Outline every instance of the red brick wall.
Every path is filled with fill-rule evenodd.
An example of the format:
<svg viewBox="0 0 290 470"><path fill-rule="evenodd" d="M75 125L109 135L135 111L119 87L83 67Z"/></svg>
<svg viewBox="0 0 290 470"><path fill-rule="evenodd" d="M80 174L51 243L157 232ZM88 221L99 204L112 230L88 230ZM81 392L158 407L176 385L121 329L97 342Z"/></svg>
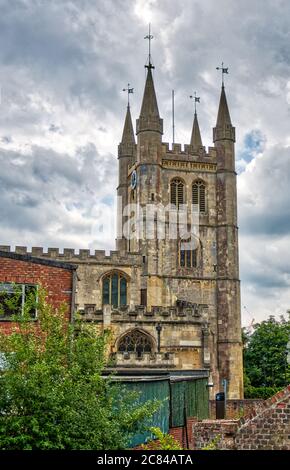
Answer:
<svg viewBox="0 0 290 470"><path fill-rule="evenodd" d="M177 440L184 449L192 449L192 433L193 425L197 420L197 418L188 418L187 421L187 426L170 428L169 433L171 435Z"/></svg>
<svg viewBox="0 0 290 470"><path fill-rule="evenodd" d="M56 308L60 306L62 302L66 302L68 305L67 314L68 320L70 317L70 312L72 297L73 271L71 270L49 265L38 264L27 261L23 261L19 260L0 257L0 282L30 283L34 284L41 285L46 289L48 295L47 300ZM0 320L0 329L9 333L16 324L10 321Z"/></svg>

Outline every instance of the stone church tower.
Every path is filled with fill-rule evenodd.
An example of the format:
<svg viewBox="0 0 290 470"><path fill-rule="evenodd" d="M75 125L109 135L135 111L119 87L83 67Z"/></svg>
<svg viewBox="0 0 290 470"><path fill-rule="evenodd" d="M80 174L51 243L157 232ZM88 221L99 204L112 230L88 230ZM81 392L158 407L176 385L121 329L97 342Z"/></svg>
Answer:
<svg viewBox="0 0 290 470"><path fill-rule="evenodd" d="M214 146L207 149L203 146L196 111L193 117L191 138L189 144L170 144L162 142L163 122L160 117L153 79L153 67L149 60L141 110L136 124L137 144L135 138L129 104L127 109L122 139L118 149L119 174L118 193L118 226L117 249L108 255L102 250L79 250L48 248L47 252L36 246L28 253L26 247L16 247L15 252L39 258L49 258L77 265L77 278L75 286L76 309L84 321L93 322L101 331L109 329L111 333L110 353L115 368L133 374L156 374L161 371L175 375L181 374L207 378L212 385L211 396L222 390L226 380L228 398L243 398L243 382L238 249L237 203L235 163L235 130L231 122L224 86L222 87L216 125L213 131ZM10 247L0 246L1 251L10 251Z"/></svg>
<svg viewBox="0 0 290 470"><path fill-rule="evenodd" d="M232 125L226 97L224 85L222 87L216 125L213 131L214 146L207 150L203 147L196 111L194 115L190 144L182 149L180 144L173 144L171 150L168 144L162 142L163 124L158 108L152 73L153 66L149 62L141 110L136 125L137 145L135 141L129 105L127 111L122 140L119 146L119 180L118 195L123 197L119 205L120 213L128 203L132 203L142 210L140 215L137 208L131 226L128 217L119 214L119 218L127 227L127 233L117 240L117 249L142 255L142 265L140 275L140 303L148 310L178 308L184 312L193 308L193 318L203 318L199 343L203 346L202 361L198 359L196 338L198 334L190 319L181 327L177 327L174 319L167 318L167 327L163 334L168 351L173 350L179 357L183 368L210 367L215 389L222 389L221 383L226 379L229 397L241 397L243 392L242 377L242 358L238 248L237 203L235 160L235 129ZM178 236L178 221L171 222L171 229L175 222L177 237L170 237L169 231L171 206L177 208L183 204L188 208L193 204L197 212L198 236L194 237L193 247L182 249L182 239ZM155 215L148 221L149 211ZM158 226L160 215L163 229ZM189 223L187 227L190 233L191 228ZM139 234L136 227L139 222ZM160 347L166 349L165 343ZM173 340L176 335L175 345Z"/></svg>

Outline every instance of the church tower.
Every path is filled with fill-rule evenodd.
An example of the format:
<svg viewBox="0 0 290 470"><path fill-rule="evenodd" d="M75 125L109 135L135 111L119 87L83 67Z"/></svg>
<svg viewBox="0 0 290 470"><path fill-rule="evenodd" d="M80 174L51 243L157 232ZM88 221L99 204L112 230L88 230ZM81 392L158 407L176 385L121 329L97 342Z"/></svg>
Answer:
<svg viewBox="0 0 290 470"><path fill-rule="evenodd" d="M150 332L153 343L158 344L159 364L163 364L160 357L170 358L171 367L177 370L205 370L214 384L211 396L227 387L227 398L242 398L243 384L238 251L237 205L235 162L235 130L231 123L224 86L222 87L216 125L213 131L214 146L207 150L203 145L196 109L196 96L190 142L183 147L175 142L171 145L162 141L163 121L160 117L153 77L153 68L150 53L140 114L136 122L137 144L135 141L130 110L128 105L122 140L119 146L119 179L118 194L123 199L118 211L130 204L130 208L121 219L126 225L125 235L117 240L117 248L131 256L139 255L142 262L136 273L139 293L135 290L135 297L139 295L137 307L131 298L130 306L139 312L134 321L134 328L139 328L145 335ZM180 231L181 210L186 214L186 237ZM151 360L146 367L157 367Z"/></svg>

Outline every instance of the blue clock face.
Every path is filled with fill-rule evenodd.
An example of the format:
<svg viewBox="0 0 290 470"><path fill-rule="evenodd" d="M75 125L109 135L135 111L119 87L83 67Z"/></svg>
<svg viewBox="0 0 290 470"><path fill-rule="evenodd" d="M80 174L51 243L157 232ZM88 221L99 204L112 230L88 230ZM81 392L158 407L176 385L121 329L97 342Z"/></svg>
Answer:
<svg viewBox="0 0 290 470"><path fill-rule="evenodd" d="M131 175L131 188L134 189L136 188L137 184L137 175L136 170L134 170Z"/></svg>

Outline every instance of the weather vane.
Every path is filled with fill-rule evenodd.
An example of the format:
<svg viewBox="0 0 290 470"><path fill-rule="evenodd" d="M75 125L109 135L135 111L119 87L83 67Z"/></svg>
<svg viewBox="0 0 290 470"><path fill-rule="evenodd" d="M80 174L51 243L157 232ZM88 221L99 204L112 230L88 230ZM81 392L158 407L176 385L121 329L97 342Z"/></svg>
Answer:
<svg viewBox="0 0 290 470"><path fill-rule="evenodd" d="M128 95L128 107L130 104L129 99L129 95L132 94L133 94L133 92L134 88L130 88L130 84L128 82L127 87L128 88L123 88L123 91L127 91Z"/></svg>
<svg viewBox="0 0 290 470"><path fill-rule="evenodd" d="M228 68L226 68L225 69L224 64L222 61L221 67L216 67L216 70L221 71L222 75L222 86L224 86L224 74L228 74L229 72L228 73Z"/></svg>
<svg viewBox="0 0 290 470"><path fill-rule="evenodd" d="M192 95L190 95L190 99L194 99L194 103L195 115L196 113L196 103L200 103L200 97L198 97L196 96L196 92L194 92L194 96Z"/></svg>
<svg viewBox="0 0 290 470"><path fill-rule="evenodd" d="M148 39L149 56L148 65L145 65L145 67L149 69L149 68L154 69L154 67L151 62L151 40L153 39L153 35L151 35L151 25L149 22L149 31L148 35L145 36L144 39Z"/></svg>

